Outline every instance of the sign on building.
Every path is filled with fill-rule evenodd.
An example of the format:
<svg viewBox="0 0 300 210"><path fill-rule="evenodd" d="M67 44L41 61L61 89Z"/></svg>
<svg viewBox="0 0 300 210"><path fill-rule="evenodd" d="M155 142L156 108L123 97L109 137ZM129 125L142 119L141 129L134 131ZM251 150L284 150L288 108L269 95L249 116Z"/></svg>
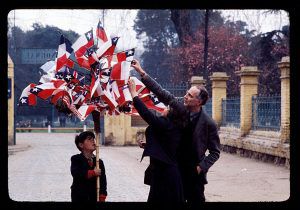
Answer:
<svg viewBox="0 0 300 210"><path fill-rule="evenodd" d="M28 48L25 48L21 49L21 64L43 64L49 60L55 60L57 51L56 49L46 49Z"/></svg>

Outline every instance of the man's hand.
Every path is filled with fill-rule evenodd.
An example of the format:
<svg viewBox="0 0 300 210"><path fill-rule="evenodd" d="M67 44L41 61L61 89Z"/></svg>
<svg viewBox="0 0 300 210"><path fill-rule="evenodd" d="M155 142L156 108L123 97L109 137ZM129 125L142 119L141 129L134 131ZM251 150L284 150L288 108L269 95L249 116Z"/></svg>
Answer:
<svg viewBox="0 0 300 210"><path fill-rule="evenodd" d="M200 174L202 170L198 164L197 166L197 174L199 175Z"/></svg>
<svg viewBox="0 0 300 210"><path fill-rule="evenodd" d="M142 140L139 140L138 143L139 147L144 149L146 145L146 142Z"/></svg>
<svg viewBox="0 0 300 210"><path fill-rule="evenodd" d="M131 67L132 67L142 76L146 73L141 67L139 62L135 59L133 59L131 63Z"/></svg>

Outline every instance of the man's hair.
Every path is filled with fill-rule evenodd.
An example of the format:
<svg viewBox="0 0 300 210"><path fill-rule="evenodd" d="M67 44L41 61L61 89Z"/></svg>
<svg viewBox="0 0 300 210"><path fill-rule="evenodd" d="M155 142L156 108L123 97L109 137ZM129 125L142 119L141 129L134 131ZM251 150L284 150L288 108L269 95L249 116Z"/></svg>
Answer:
<svg viewBox="0 0 300 210"><path fill-rule="evenodd" d="M205 105L209 97L208 92L204 86L202 85L196 85L196 88L199 89L199 95L197 97L200 101L201 99L201 105Z"/></svg>
<svg viewBox="0 0 300 210"><path fill-rule="evenodd" d="M76 135L75 140L76 147L81 151L81 148L79 147L79 143L83 143L84 141L85 140L89 137L95 138L95 136L93 132L91 131L86 131L82 132L78 135Z"/></svg>

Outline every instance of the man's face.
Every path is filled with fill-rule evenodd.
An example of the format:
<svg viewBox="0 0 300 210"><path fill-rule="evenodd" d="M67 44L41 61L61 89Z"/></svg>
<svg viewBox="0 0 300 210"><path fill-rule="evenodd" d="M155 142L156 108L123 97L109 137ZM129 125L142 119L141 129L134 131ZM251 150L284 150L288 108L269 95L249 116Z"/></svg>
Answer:
<svg viewBox="0 0 300 210"><path fill-rule="evenodd" d="M194 86L192 87L187 91L185 96L184 97L184 106L186 106L188 108L201 106L201 102L197 97L199 94L200 90Z"/></svg>

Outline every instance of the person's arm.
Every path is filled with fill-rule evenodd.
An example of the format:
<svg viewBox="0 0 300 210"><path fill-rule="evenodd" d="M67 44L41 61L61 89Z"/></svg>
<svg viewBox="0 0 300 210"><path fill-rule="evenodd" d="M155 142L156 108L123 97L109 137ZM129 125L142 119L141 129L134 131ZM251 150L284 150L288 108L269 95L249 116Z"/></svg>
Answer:
<svg viewBox="0 0 300 210"><path fill-rule="evenodd" d="M99 160L99 166L101 170L100 183L100 184L99 201L101 202L105 202L107 195L107 180L106 178L105 167L103 162L100 158Z"/></svg>
<svg viewBox="0 0 300 210"><path fill-rule="evenodd" d="M150 125L155 126L161 128L166 128L168 125L168 121L165 117L161 117L157 116L147 108L145 104L140 100L136 91L136 87L135 83L133 79L131 79L128 81L129 89L130 93L133 99L133 104L136 109L142 118Z"/></svg>
<svg viewBox="0 0 300 210"><path fill-rule="evenodd" d="M177 110L181 113L185 113L186 111L183 104L178 101L175 96L168 91L162 88L155 80L150 77L140 65L140 63L136 60L134 59L132 62L131 66L140 74L142 79L141 80L149 90L153 92L157 97L159 101Z"/></svg>
<svg viewBox="0 0 300 210"><path fill-rule="evenodd" d="M217 126L212 122L211 121L208 125L208 148L209 154L199 163L200 169L200 171L207 172L212 165L219 159L220 155L220 141L218 133ZM200 173L199 170L198 173Z"/></svg>
<svg viewBox="0 0 300 210"><path fill-rule="evenodd" d="M133 99L133 104L136 109L140 115L148 124L162 129L167 127L168 125L168 120L164 117L158 116L156 115L148 109L144 103L137 97L139 96L135 96Z"/></svg>
<svg viewBox="0 0 300 210"><path fill-rule="evenodd" d="M74 178L76 177L81 179L85 179L88 178L89 171L88 168L84 167L84 160L83 160L79 157L81 156L75 155L71 157L71 174Z"/></svg>

